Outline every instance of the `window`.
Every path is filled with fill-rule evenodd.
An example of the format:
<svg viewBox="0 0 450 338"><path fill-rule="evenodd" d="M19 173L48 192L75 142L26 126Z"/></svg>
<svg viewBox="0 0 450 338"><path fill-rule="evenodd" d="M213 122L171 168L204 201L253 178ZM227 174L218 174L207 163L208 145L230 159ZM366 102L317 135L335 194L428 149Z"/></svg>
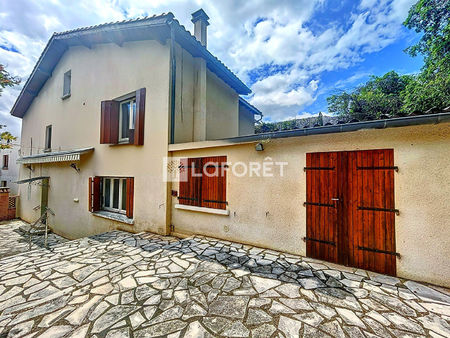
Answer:
<svg viewBox="0 0 450 338"><path fill-rule="evenodd" d="M109 100L101 102L100 144L125 144L144 145L144 125L146 89L142 88L131 94L115 100Z"/></svg>
<svg viewBox="0 0 450 338"><path fill-rule="evenodd" d="M64 99L70 97L71 93L71 70L70 70L66 72L65 71L64 76L63 90L63 94L62 98Z"/></svg>
<svg viewBox="0 0 450 338"><path fill-rule="evenodd" d="M130 130L135 130L136 106L136 97L128 100L120 102L119 125L119 143L129 143L130 134Z"/></svg>
<svg viewBox="0 0 450 338"><path fill-rule="evenodd" d="M227 202L226 199L226 166L227 156L219 156L217 157L191 158L183 159L180 166L180 178L179 195L178 199L180 204L217 209L226 209Z"/></svg>
<svg viewBox="0 0 450 338"><path fill-rule="evenodd" d="M1 182L1 187L7 187L7 181L3 180Z"/></svg>
<svg viewBox="0 0 450 338"><path fill-rule="evenodd" d="M7 170L9 166L9 155L5 154L4 156L3 154L3 164L2 169Z"/></svg>
<svg viewBox="0 0 450 338"><path fill-rule="evenodd" d="M51 151L52 132L52 125L50 125L46 127L45 142L45 147L44 151Z"/></svg>
<svg viewBox="0 0 450 338"><path fill-rule="evenodd" d="M94 177L89 179L89 210L92 212L103 210L123 214L130 218L133 218L133 206L134 184L134 179L129 177Z"/></svg>

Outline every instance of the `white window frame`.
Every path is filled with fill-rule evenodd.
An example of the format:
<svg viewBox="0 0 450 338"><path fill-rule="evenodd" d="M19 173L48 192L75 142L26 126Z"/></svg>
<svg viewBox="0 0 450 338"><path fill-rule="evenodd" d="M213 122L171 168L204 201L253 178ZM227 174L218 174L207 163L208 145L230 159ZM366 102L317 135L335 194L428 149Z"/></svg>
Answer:
<svg viewBox="0 0 450 338"><path fill-rule="evenodd" d="M64 99L71 96L71 70L69 70L64 73L63 88L63 93L62 98Z"/></svg>
<svg viewBox="0 0 450 338"><path fill-rule="evenodd" d="M130 104L131 110L130 108L129 114L128 129L134 129L135 127L135 122L132 116L136 116L136 97L133 97L122 101L120 101L119 106L119 143L127 142L129 141L129 137L122 137L122 113L123 115L122 108L123 104L130 103L132 104ZM134 102L135 104L132 103Z"/></svg>
<svg viewBox="0 0 450 338"><path fill-rule="evenodd" d="M127 178L121 177L102 177L102 192L101 209L104 210L118 213L122 214L126 214L126 209L121 209L123 200L122 199L123 182L125 181L126 183ZM114 192L113 194L114 189L113 184L114 186L114 180L118 180L117 179L119 180L119 190L118 203L119 209L113 208L113 200ZM109 207L105 207L105 198L106 194L105 191L106 187L105 180L108 180L107 179L111 180L110 186L110 190Z"/></svg>

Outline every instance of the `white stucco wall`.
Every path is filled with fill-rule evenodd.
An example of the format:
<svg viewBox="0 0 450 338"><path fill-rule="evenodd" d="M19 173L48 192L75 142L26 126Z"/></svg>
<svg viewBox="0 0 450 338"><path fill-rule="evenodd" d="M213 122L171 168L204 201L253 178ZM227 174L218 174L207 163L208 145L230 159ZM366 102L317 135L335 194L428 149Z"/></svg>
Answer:
<svg viewBox="0 0 450 338"><path fill-rule="evenodd" d="M18 180L19 174L19 167L16 162L16 160L19 156L20 148L20 140L18 139L11 144L11 148L7 149L0 149L0 181L6 181L7 185L10 189L10 195L17 195L19 187L18 184L14 183ZM8 169L3 169L3 155L8 155L9 157Z"/></svg>
<svg viewBox="0 0 450 338"><path fill-rule="evenodd" d="M54 151L75 149L86 147L95 147L94 153L82 156L82 160L78 164L80 173L69 167L70 163L34 165L33 177L41 175L50 175L49 201L48 205L57 214L49 221L55 232L70 238L75 238L105 231L114 228L121 228L131 231L149 231L165 233L167 225L166 204L167 185L161 179L163 157L167 155L169 115L169 46L160 44L156 41L126 42L122 47L112 44L104 44L94 45L92 50L82 47L70 48L64 55L54 70L52 75L33 102L23 119L21 140L24 154L28 154L32 139L34 155L44 149L45 126L52 124L52 147ZM99 144L100 134L100 104L102 100L113 99L134 91L140 88L146 88L145 126L145 135L144 146ZM134 216L135 224L131 226L93 216L88 210L88 180L89 176L131 176L135 178ZM40 187L34 183L29 189L26 183L20 187L20 216L27 221L34 221L40 213L31 209L40 203ZM71 98L62 100L63 73L71 69L72 83ZM29 178L30 172L22 166L20 174L21 178Z"/></svg>
<svg viewBox="0 0 450 338"><path fill-rule="evenodd" d="M374 130L281 139L274 139L264 144L265 151L255 152L254 143L197 149L174 151L173 157L227 156L229 162L261 162L268 157L273 161L288 162L283 178L276 171L273 178L251 177L238 177L227 174L227 198L230 215L225 216L175 209L176 198L172 198L172 222L177 233L199 234L247 243L302 255L306 255L306 245L302 239L306 234L306 211L303 205L306 194L306 175L303 170L308 152L344 151L394 148L395 165L399 166L399 172L395 174L395 203L401 214L395 218L397 252L403 256L397 260L397 272L399 276L443 285L450 286L450 268L448 261L450 254L450 239L449 234L450 216L450 123L442 124ZM172 189L178 190L178 184L174 183ZM211 144L205 142L200 145L206 147ZM178 144L178 149L184 148Z"/></svg>

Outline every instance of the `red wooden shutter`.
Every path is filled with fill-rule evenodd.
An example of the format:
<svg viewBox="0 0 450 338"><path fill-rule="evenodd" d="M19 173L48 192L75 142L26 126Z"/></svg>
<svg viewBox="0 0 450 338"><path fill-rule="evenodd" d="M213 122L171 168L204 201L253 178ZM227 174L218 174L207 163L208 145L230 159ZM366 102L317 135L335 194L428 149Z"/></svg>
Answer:
<svg viewBox="0 0 450 338"><path fill-rule="evenodd" d="M126 198L126 216L129 218L133 218L134 197L134 178L131 177L126 179L126 187L127 191Z"/></svg>
<svg viewBox="0 0 450 338"><path fill-rule="evenodd" d="M133 143L136 145L144 145L144 129L145 111L145 107L146 89L142 88L136 91L136 108L135 127L134 132L132 138L130 134L130 143L133 138Z"/></svg>
<svg viewBox="0 0 450 338"><path fill-rule="evenodd" d="M92 194L93 202L93 212L98 211L99 211L101 206L100 201L100 184L101 178L96 176L96 177L93 178L93 196Z"/></svg>
<svg viewBox="0 0 450 338"><path fill-rule="evenodd" d="M93 178L91 177L89 177L89 187L88 204L88 209L91 213L93 210L92 203L93 199L93 195L92 197L93 191Z"/></svg>
<svg viewBox="0 0 450 338"><path fill-rule="evenodd" d="M106 101L101 101L101 114L100 137L100 144L117 144L119 137L119 102L111 100Z"/></svg>
<svg viewBox="0 0 450 338"><path fill-rule="evenodd" d="M89 180L89 210L90 212L94 212L100 210L100 182L101 178L99 177L90 177Z"/></svg>
<svg viewBox="0 0 450 338"><path fill-rule="evenodd" d="M180 183L179 187L180 191L178 199L180 204L197 206L201 206L201 183L202 179L201 170L201 158L191 158L187 159L182 159L180 167Z"/></svg>
<svg viewBox="0 0 450 338"><path fill-rule="evenodd" d="M201 206L204 207L218 209L226 209L227 202L226 201L226 176L225 169L227 158L226 156L222 156L218 157L206 157L202 159L203 174L202 181L202 191L201 195L202 199Z"/></svg>

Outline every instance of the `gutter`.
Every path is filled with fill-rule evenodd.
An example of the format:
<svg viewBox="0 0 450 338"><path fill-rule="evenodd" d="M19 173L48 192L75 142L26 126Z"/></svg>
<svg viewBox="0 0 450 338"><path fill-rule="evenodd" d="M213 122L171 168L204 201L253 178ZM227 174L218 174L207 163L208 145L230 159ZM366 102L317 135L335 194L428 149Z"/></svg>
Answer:
<svg viewBox="0 0 450 338"><path fill-rule="evenodd" d="M171 104L170 111L170 134L169 143L172 144L175 142L175 106L176 84L176 60L174 40L175 40L175 35L173 25L174 23L172 19L168 24L170 28L170 48L171 70L171 80L170 106Z"/></svg>
<svg viewBox="0 0 450 338"><path fill-rule="evenodd" d="M266 140L283 138L298 137L316 135L349 132L372 129L381 129L431 124L450 123L450 112L425 115L394 118L390 119L357 122L339 125L324 126L285 131L281 131L266 133L248 135L222 139L197 142L193 142L174 144L169 145L169 151L176 151L192 149L219 147L256 142L260 142Z"/></svg>
<svg viewBox="0 0 450 338"><path fill-rule="evenodd" d="M222 141L227 141L231 143L238 142L260 141L266 139L271 139L295 137L315 135L356 131L364 129L381 129L428 124L436 124L446 122L450 122L450 113L438 113L436 114L423 115L415 116L401 117L382 120L364 121L338 125L324 126L294 130L273 132L265 133L222 139Z"/></svg>

